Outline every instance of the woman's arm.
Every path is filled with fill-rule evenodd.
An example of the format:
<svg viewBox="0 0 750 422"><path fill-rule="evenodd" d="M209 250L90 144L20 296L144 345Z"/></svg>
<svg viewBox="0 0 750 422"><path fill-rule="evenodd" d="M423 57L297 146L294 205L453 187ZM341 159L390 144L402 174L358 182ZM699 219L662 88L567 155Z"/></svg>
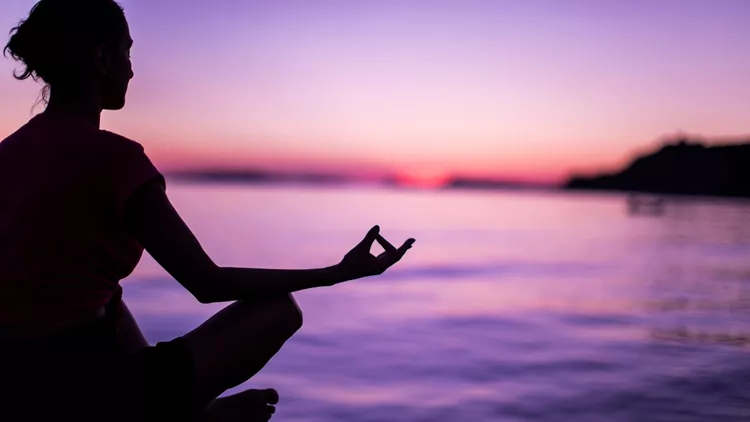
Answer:
<svg viewBox="0 0 750 422"><path fill-rule="evenodd" d="M133 195L126 204L125 213L126 223L152 257L173 277L203 303L229 301L281 295L316 287L329 286L352 279L378 274L400 259L414 241L409 240L398 250L385 243L386 250L378 259L369 254L369 248L373 241L385 242L376 230L372 230L361 244L354 248L340 264L320 269L292 270L218 267L210 258L169 201L162 185L156 182L146 184Z"/></svg>

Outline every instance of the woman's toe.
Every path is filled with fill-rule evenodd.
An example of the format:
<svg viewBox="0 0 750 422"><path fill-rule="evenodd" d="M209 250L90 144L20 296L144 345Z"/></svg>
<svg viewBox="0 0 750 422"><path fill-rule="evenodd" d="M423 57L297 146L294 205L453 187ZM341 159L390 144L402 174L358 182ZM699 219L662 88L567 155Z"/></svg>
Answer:
<svg viewBox="0 0 750 422"><path fill-rule="evenodd" d="M279 400L279 395L277 391L274 389L271 388L263 390L264 396L265 394L266 403L273 404L278 404Z"/></svg>

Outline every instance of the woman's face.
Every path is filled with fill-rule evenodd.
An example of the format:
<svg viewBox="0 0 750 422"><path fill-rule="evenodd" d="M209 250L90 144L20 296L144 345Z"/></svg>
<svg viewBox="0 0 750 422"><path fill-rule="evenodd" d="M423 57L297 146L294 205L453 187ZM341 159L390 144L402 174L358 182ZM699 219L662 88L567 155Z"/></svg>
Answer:
<svg viewBox="0 0 750 422"><path fill-rule="evenodd" d="M132 65L130 57L130 52L133 42L126 22L124 28L124 34L119 44L114 51L109 51L109 62L105 72L101 81L101 100L102 108L106 110L118 110L123 108L125 104L125 99L129 82L133 77Z"/></svg>

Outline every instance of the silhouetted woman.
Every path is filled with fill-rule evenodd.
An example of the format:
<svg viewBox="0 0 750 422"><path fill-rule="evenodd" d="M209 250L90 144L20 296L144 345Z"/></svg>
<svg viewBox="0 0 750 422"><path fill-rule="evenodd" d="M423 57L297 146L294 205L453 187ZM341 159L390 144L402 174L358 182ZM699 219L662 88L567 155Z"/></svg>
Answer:
<svg viewBox="0 0 750 422"><path fill-rule="evenodd" d="M42 0L34 6L27 19L14 28L4 52L25 65L17 79L33 78L47 83L49 99L46 109L0 143L0 420L141 420L147 417L162 421L205 420L267 420L277 399L273 390L251 390L216 400L220 393L253 377L302 325L302 315L290 293L382 273L401 258L414 241L410 239L397 249L379 235L377 225L335 266L310 270L281 270L219 267L210 259L167 199L164 179L138 143L100 128L100 111L122 109L132 72L129 54L132 42L122 8L113 0ZM121 298L120 280L132 272L145 249L201 303L234 302L193 331L173 340L149 346ZM386 251L375 258L368 249L377 240Z"/></svg>

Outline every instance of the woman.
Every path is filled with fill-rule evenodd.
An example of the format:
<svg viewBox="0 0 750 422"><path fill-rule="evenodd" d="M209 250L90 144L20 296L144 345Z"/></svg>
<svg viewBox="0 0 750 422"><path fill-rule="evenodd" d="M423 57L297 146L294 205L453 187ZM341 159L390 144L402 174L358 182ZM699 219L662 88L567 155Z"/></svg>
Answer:
<svg viewBox="0 0 750 422"><path fill-rule="evenodd" d="M25 66L15 78L45 81L46 109L0 143L0 383L0 413L20 415L19 420L49 420L72 416L79 420L268 420L277 398L274 390L250 390L217 400L218 395L255 375L302 325L302 314L290 293L379 274L397 262L414 243L411 238L397 249L380 236L377 225L337 265L313 270L283 270L217 267L208 256L167 199L164 179L138 143L99 128L101 111L123 108L128 84L133 75L129 54L132 42L123 10L114 0L40 0L13 31L4 52ZM201 303L234 301L195 330L174 340L149 347L122 299L119 281L133 271L144 249ZM375 240L386 250L376 258L368 251Z"/></svg>

